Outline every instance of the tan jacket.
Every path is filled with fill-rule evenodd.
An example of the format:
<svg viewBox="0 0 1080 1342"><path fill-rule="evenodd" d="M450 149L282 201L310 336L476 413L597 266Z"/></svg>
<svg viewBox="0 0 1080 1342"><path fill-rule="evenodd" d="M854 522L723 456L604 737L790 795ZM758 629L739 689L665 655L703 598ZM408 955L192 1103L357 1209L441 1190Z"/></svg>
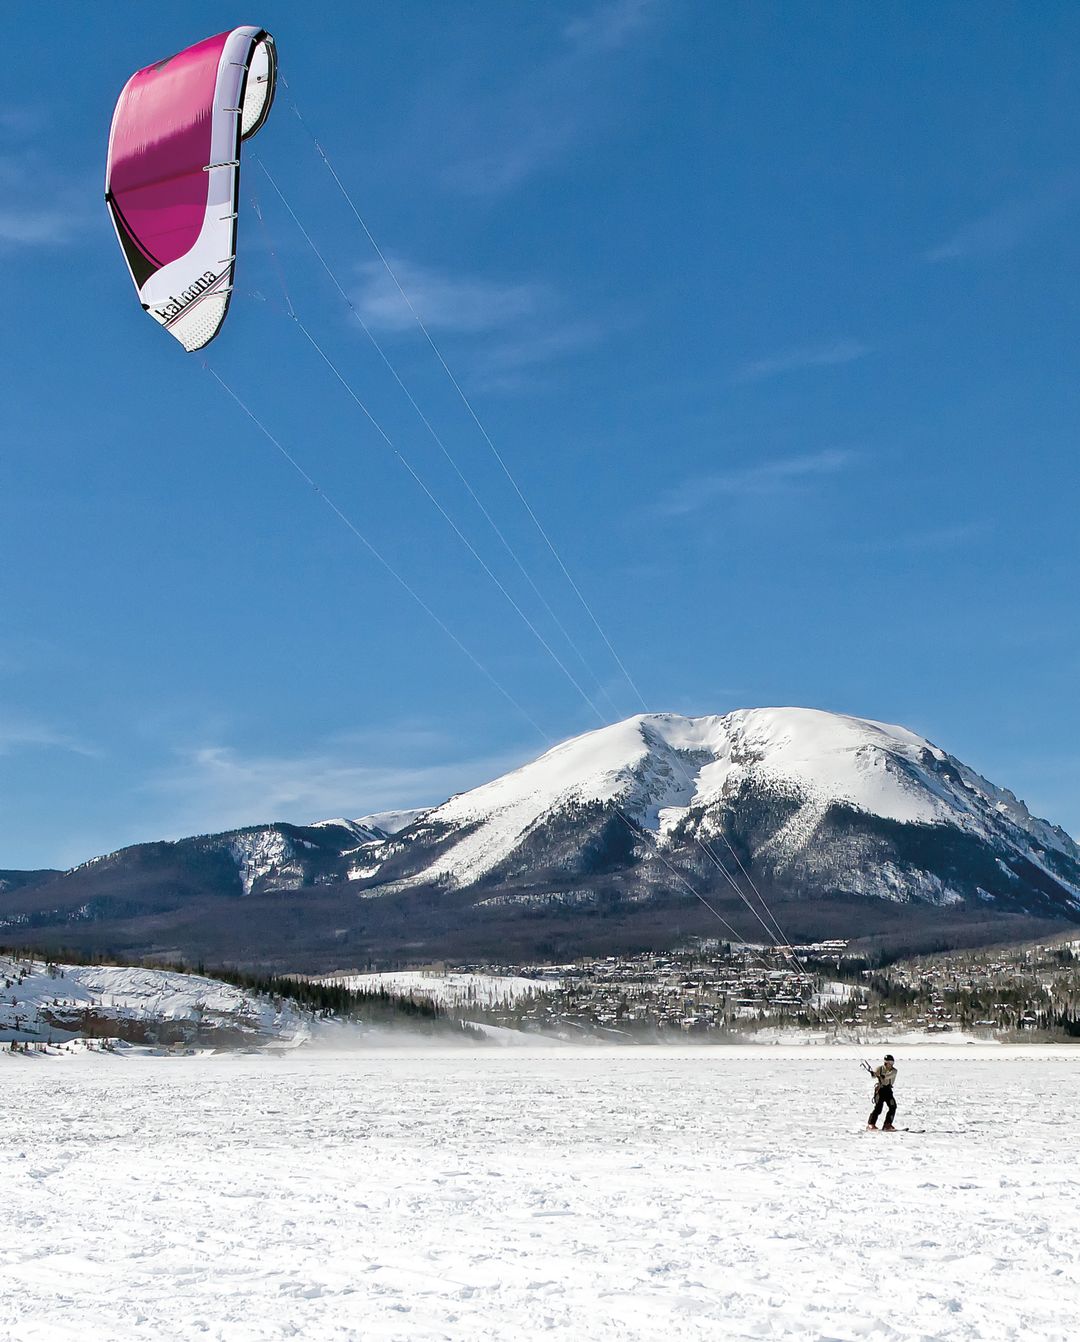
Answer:
<svg viewBox="0 0 1080 1342"><path fill-rule="evenodd" d="M876 1088L892 1087L895 1081L897 1074L897 1070L894 1064L888 1063L884 1063L871 1071L876 1084Z"/></svg>

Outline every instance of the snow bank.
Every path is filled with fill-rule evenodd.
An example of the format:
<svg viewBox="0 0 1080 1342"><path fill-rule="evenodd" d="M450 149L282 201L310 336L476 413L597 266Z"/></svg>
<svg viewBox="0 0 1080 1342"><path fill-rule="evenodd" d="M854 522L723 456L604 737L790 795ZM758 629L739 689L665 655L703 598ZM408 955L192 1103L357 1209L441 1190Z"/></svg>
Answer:
<svg viewBox="0 0 1080 1342"><path fill-rule="evenodd" d="M58 1039L87 1034L153 1038L163 1034L178 1039L198 1035L207 1043L218 1035L225 1042L297 1044L310 1036L310 1019L289 1002L276 1003L219 980L168 970L107 966L55 965L0 956L0 1041Z"/></svg>

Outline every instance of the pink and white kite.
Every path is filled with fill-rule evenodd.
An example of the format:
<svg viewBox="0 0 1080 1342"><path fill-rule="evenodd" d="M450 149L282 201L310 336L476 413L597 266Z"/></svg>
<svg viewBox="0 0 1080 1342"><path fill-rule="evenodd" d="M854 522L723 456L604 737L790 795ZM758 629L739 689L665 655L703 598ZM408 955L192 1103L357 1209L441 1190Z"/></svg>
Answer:
<svg viewBox="0 0 1080 1342"><path fill-rule="evenodd" d="M229 305L235 267L241 142L261 129L273 101L276 78L274 39L262 29L246 25L207 39L132 75L119 97L111 126L106 177L106 200L121 247L143 308L190 352L204 347L219 332Z"/></svg>

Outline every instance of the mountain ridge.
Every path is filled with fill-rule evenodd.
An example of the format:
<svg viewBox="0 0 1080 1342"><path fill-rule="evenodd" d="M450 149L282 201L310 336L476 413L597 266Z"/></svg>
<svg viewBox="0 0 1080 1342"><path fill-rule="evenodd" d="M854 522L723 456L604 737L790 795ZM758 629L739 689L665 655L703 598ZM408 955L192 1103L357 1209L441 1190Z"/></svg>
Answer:
<svg viewBox="0 0 1080 1342"><path fill-rule="evenodd" d="M898 935L904 926L926 938L992 939L994 925L1024 921L1059 926L1080 921L1080 847L1060 828L1033 816L1022 802L915 732L888 724L811 709L773 708L691 718L673 714L642 714L565 741L521 767L433 807L294 825L282 822L124 849L58 875L0 888L0 943L98 946L292 968L331 969L344 962L507 954L657 943L709 926L700 896L746 936L762 930L746 913L760 892L790 934Z"/></svg>
<svg viewBox="0 0 1080 1342"><path fill-rule="evenodd" d="M795 803L794 812L775 827L759 854L781 869L800 855L833 807L848 807L881 821L907 825L952 825L982 839L1003 835L1018 857L1042 865L1080 911L1080 848L1063 830L1037 818L1009 790L999 788L926 739L898 726L815 710L789 708L740 710L724 715L690 718L672 714L642 714L563 742L522 767L426 811L392 837L366 846L367 880L378 880L385 865L428 832L438 853L434 861L399 879L412 884L441 881L463 889L485 878L560 807L607 808L654 838L658 849L678 847L679 838L729 843L720 812L771 792L783 811L783 797ZM886 880L874 891L863 881L851 892L901 896L897 883ZM963 897L943 884L941 898Z"/></svg>

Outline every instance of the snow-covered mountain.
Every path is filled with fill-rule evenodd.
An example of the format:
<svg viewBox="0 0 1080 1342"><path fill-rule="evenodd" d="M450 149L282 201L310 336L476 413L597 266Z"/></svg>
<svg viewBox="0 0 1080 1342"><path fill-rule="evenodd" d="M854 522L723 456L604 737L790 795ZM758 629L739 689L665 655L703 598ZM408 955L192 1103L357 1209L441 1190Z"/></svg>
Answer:
<svg viewBox="0 0 1080 1342"><path fill-rule="evenodd" d="M1080 922L1080 847L1062 830L1032 816L1023 803L929 741L901 727L814 710L774 707L692 718L669 714L641 715L564 742L521 768L427 810L384 812L299 826L281 822L181 840L137 845L63 873L6 873L0 892L0 945L69 946L318 972L374 962L458 958L502 960L669 945L691 932L718 928L701 901L721 910L743 936L763 932L745 904L760 891L791 936L885 936L891 946L961 944L1040 934L1047 922Z"/></svg>
<svg viewBox="0 0 1080 1342"><path fill-rule="evenodd" d="M590 839L602 828L615 847L634 847L636 861L659 871L676 862L706 874L718 861L739 877L739 863L771 884L803 888L809 893L844 893L949 904L969 897L1080 911L1080 848L1064 831L1034 817L1011 792L997 787L933 744L902 727L809 709L777 707L695 718L667 714L641 715L562 743L526 766L425 812L388 839L363 845L363 878L376 887L392 880L396 889L433 884L459 889L554 867L569 876L588 874Z"/></svg>

